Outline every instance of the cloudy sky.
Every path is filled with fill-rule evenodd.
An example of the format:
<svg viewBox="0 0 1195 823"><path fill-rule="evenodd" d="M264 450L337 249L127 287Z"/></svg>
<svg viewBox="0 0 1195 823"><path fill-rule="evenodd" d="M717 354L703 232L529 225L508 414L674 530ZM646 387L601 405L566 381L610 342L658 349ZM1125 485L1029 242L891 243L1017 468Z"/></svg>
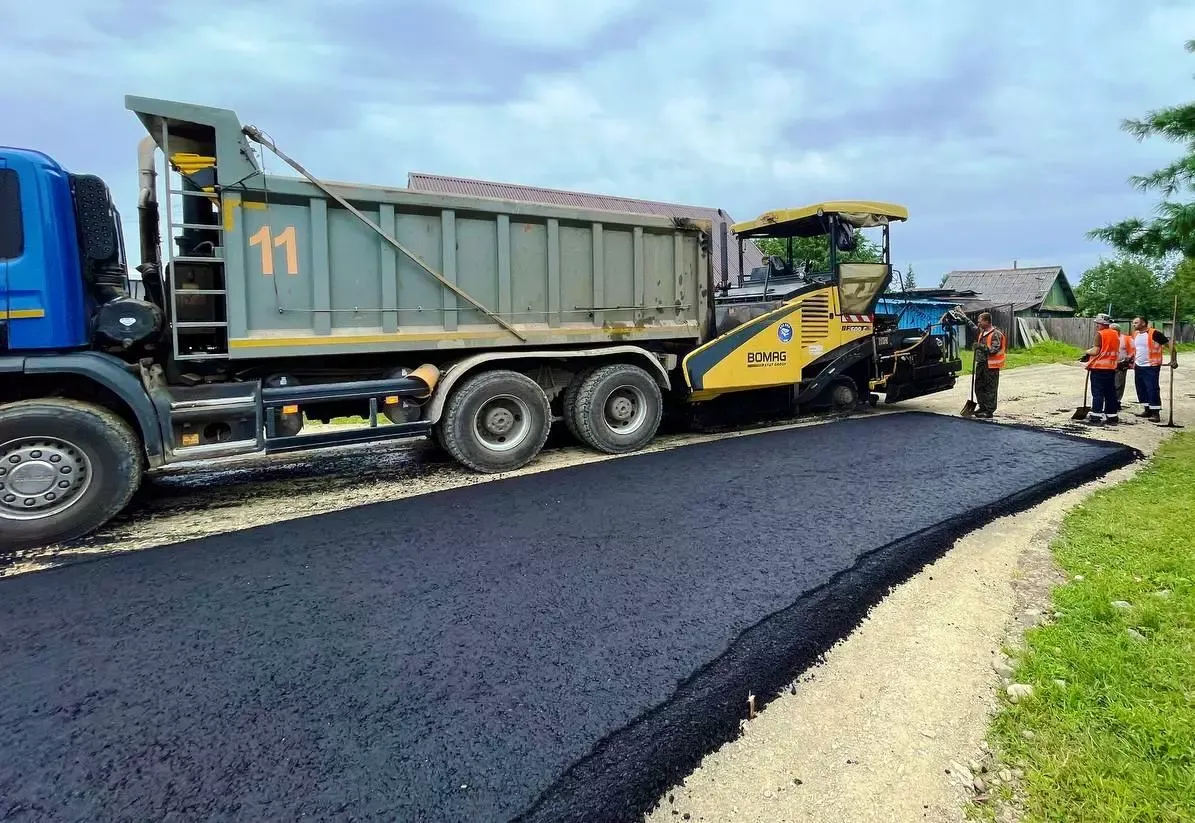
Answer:
<svg viewBox="0 0 1195 823"><path fill-rule="evenodd" d="M858 1L831 5L806 1L582 0L573 9L559 0L210 0L204 4L159 2L155 12L121 0L7 0L0 63L1 142L46 150L72 169L106 177L126 218L135 212L137 119L122 107L126 92L233 108L320 177L402 186L412 170L722 207L741 220L772 208L846 196L907 203L912 219L893 238L897 265L914 264L920 285L932 285L949 268L1062 263L1075 278L1106 250L1084 238L1085 230L1152 207L1124 182L1128 175L1152 170L1175 155L1166 143L1138 143L1117 128L1121 118L1193 98L1195 61L1181 46L1195 35L1195 4L1189 0L1009 0L996 4L953 0Z"/></svg>

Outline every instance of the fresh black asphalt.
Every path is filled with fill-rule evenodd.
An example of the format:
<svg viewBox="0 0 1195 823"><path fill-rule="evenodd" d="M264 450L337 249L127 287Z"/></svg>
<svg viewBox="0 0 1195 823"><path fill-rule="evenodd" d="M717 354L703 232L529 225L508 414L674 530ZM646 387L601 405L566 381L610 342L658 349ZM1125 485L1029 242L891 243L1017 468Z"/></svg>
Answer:
<svg viewBox="0 0 1195 823"><path fill-rule="evenodd" d="M398 821L633 820L707 751L733 736L750 690L766 699L851 628L884 590L945 550L960 533L1131 461L1125 447L1017 428L908 413L748 436L491 482L0 580L0 821L389 820Z"/></svg>

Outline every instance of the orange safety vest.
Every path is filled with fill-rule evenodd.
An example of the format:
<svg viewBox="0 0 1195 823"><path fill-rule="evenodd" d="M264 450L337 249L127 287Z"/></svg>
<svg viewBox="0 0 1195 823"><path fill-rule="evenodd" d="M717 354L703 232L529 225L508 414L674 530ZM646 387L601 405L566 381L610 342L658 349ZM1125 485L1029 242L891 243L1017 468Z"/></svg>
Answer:
<svg viewBox="0 0 1195 823"><path fill-rule="evenodd" d="M1147 335L1147 347L1149 366L1161 366L1163 362L1163 347L1154 340L1155 329L1151 326L1143 332L1138 333ZM1136 347L1134 341L1134 358L1135 360Z"/></svg>
<svg viewBox="0 0 1195 823"><path fill-rule="evenodd" d="M989 354L987 362L987 368L992 369L1002 369L1005 364L1007 348L1008 347L1007 336L1002 334L1000 351L996 354ZM998 330L994 326L988 330L979 334L978 341L986 347L988 339Z"/></svg>
<svg viewBox="0 0 1195 823"><path fill-rule="evenodd" d="M1097 337L1098 353L1089 361L1089 370L1116 370L1119 359L1119 352L1122 346L1121 335L1113 329L1105 328L1099 331Z"/></svg>
<svg viewBox="0 0 1195 823"><path fill-rule="evenodd" d="M1122 360L1128 359L1129 367L1131 368L1135 359L1135 343L1133 335L1129 334L1121 334L1121 340L1122 344L1120 356Z"/></svg>

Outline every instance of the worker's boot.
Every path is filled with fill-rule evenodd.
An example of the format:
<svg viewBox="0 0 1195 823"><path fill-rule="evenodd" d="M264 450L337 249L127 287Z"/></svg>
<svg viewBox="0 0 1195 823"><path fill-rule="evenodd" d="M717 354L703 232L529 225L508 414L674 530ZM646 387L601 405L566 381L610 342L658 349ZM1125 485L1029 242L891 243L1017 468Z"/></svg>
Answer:
<svg viewBox="0 0 1195 823"><path fill-rule="evenodd" d="M1148 422L1159 423L1161 422L1160 409L1148 409L1145 418Z"/></svg>

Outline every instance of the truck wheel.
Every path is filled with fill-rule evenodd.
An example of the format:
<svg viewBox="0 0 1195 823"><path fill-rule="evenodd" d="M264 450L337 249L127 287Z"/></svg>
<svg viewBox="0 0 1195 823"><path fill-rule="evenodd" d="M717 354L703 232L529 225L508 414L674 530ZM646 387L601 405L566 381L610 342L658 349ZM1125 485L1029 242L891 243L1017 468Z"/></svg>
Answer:
<svg viewBox="0 0 1195 823"><path fill-rule="evenodd" d="M539 453L547 439L551 424L550 404L542 388L531 378L513 371L489 371L467 379L449 398L439 425L439 438L445 449L459 462L477 471L487 473L510 471L526 465Z"/></svg>
<svg viewBox="0 0 1195 823"><path fill-rule="evenodd" d="M577 424L576 416L577 398L581 387L593 371L595 367L588 367L577 373L565 389L562 396L562 416L568 431L579 444L587 445Z"/></svg>
<svg viewBox="0 0 1195 823"><path fill-rule="evenodd" d="M661 422L663 406L662 394L656 381L642 368L626 364L613 364L596 369L583 380L577 393L573 416L575 425L583 442L599 451L610 454L619 454L637 451L653 439Z"/></svg>
<svg viewBox="0 0 1195 823"><path fill-rule="evenodd" d="M0 549L33 548L73 539L97 529L125 507L137 489L141 478L141 447L138 437L127 423L108 409L81 402L62 399L20 401L0 408Z"/></svg>

